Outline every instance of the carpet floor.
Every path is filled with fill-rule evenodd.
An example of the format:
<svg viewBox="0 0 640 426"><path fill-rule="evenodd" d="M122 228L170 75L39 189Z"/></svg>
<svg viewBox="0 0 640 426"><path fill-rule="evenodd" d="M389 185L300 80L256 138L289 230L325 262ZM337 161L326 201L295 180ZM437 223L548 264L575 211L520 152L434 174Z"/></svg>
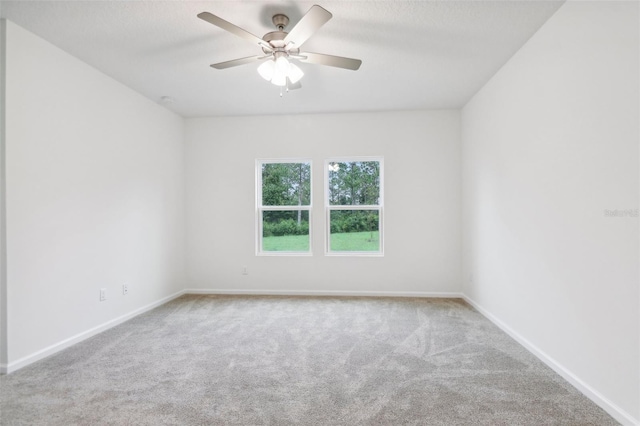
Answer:
<svg viewBox="0 0 640 426"><path fill-rule="evenodd" d="M618 425L610 416L462 300L452 299L420 299L307 297L209 296L186 295L9 375L0 376L0 424L5 425L536 425Z"/></svg>

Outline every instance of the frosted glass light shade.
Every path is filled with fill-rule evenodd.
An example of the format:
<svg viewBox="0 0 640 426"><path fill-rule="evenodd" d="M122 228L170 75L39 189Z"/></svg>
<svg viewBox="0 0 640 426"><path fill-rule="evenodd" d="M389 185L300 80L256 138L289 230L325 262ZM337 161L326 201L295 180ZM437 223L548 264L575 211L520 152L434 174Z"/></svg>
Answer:
<svg viewBox="0 0 640 426"><path fill-rule="evenodd" d="M258 72L262 78L270 82L273 77L275 68L275 64L273 60L268 60L264 62L258 67Z"/></svg>
<svg viewBox="0 0 640 426"><path fill-rule="evenodd" d="M286 77L287 77L285 73L283 73L276 69L276 71L271 81L272 84L279 86L286 86Z"/></svg>
<svg viewBox="0 0 640 426"><path fill-rule="evenodd" d="M288 60L283 56L279 56L275 61L275 65L276 69L284 74L285 74L289 71L289 67L290 65Z"/></svg>
<svg viewBox="0 0 640 426"><path fill-rule="evenodd" d="M271 81L274 85L281 86L285 86L290 64L288 60L283 56L279 56L275 61L274 72Z"/></svg>
<svg viewBox="0 0 640 426"><path fill-rule="evenodd" d="M294 84L298 82L304 75L303 71L297 66L295 64L291 63L289 65L289 71L288 76L290 81Z"/></svg>

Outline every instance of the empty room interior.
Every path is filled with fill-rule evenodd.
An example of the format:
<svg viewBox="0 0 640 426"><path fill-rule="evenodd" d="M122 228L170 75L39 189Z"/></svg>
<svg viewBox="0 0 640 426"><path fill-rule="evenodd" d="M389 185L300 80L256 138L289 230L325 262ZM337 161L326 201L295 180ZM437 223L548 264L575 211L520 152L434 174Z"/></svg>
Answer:
<svg viewBox="0 0 640 426"><path fill-rule="evenodd" d="M132 424L495 425L640 425L640 7L637 1L198 1L7 1L0 1L0 158L0 424Z"/></svg>

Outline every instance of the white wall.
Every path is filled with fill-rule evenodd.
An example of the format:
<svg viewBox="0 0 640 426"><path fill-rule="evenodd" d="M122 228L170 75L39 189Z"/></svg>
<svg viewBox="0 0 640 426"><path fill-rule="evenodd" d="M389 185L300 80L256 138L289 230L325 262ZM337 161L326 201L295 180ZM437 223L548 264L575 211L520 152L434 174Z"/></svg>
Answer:
<svg viewBox="0 0 640 426"><path fill-rule="evenodd" d="M6 69L5 65L6 39L6 21L0 18L0 366L7 364L7 301L6 292L7 288L6 283L6 222L5 169L5 107Z"/></svg>
<svg viewBox="0 0 640 426"><path fill-rule="evenodd" d="M432 112L411 112L190 119L186 121L187 216L187 253L188 287L192 289L263 292L274 291L293 292L414 293L458 293L460 289L461 242L460 225L460 174L459 111L436 111ZM373 156L384 155L385 177L385 254L383 258L325 257L323 235L323 163L325 158L339 156ZM255 257L255 159L304 157L313 159L313 257ZM241 275L242 265L248 266L249 275ZM274 102L287 102L286 98L274 97Z"/></svg>
<svg viewBox="0 0 640 426"><path fill-rule="evenodd" d="M507 327L563 373L625 424L640 420L639 227L637 217L606 217L604 210L631 209L635 215L639 206L639 127L638 2L572 2L567 2L462 110L463 163L464 263L465 294L489 315Z"/></svg>
<svg viewBox="0 0 640 426"><path fill-rule="evenodd" d="M184 261L183 256L184 222L183 119L175 115L9 21L7 25L6 156L8 344L9 370L31 360L41 351L175 293L183 288ZM108 290L108 301L99 302L99 288ZM129 295L123 296L121 290L122 283L130 284Z"/></svg>

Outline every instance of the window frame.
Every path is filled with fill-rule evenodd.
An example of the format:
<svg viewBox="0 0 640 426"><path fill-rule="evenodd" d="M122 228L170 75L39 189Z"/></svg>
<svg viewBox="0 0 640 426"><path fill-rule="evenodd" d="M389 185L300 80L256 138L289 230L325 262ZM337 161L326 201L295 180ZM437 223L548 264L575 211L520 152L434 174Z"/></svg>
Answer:
<svg viewBox="0 0 640 426"><path fill-rule="evenodd" d="M324 252L325 256L352 257L384 257L384 156L347 156L343 157L333 157L324 160L324 213L325 219ZM329 181L329 163L336 163L359 162L375 162L379 163L380 175L379 173L380 186L379 201L378 205L331 205L329 199L330 192ZM331 251L331 228L330 215L333 210L360 211L358 210L378 211L379 223L378 221L379 251Z"/></svg>
<svg viewBox="0 0 640 426"><path fill-rule="evenodd" d="M311 158L285 158L279 159L271 158L255 159L255 217L256 223L255 244L256 256L313 256L313 189L313 163ZM262 164L284 164L286 163L308 163L310 168L309 174L310 188L309 205L275 206L263 206ZM264 251L262 246L263 234L263 212L268 211L299 211L297 210L307 211L309 219L309 251Z"/></svg>

